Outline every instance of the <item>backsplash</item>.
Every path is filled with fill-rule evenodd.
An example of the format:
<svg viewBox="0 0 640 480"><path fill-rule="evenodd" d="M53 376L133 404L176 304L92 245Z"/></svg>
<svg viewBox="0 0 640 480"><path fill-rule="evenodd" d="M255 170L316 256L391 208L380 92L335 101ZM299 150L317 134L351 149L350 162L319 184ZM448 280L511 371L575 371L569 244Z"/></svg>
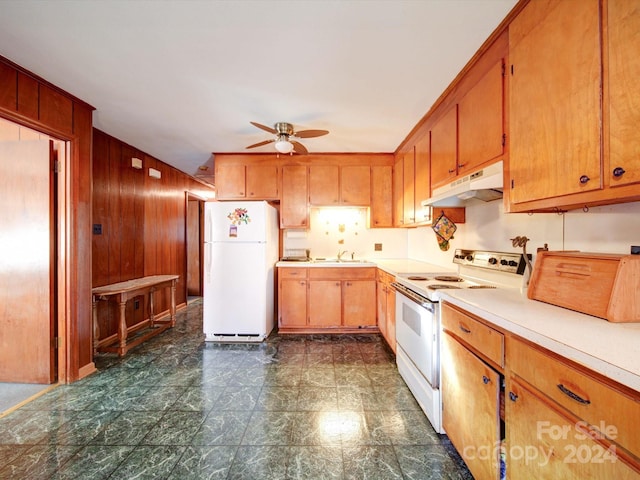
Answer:
<svg viewBox="0 0 640 480"><path fill-rule="evenodd" d="M355 252L355 258L379 259L386 258L409 258L426 261L433 264L451 267L453 253L456 248L483 249L501 251L522 251L519 247L513 247L510 239L522 235L528 237L527 251L535 256L536 249L547 243L550 250L573 250L628 254L630 245L640 245L640 202L590 208L588 212L577 210L564 213L505 214L501 200L467 205L466 223L457 225L457 230L447 252L441 251L436 240L436 235L430 227L410 229L367 229L367 210L363 208L341 208L338 216L322 216L325 209L311 208L310 229L306 231L285 231L283 249L310 249L313 257L335 257L339 251ZM375 243L382 243L382 251L374 251ZM440 213L435 208L434 218Z"/></svg>

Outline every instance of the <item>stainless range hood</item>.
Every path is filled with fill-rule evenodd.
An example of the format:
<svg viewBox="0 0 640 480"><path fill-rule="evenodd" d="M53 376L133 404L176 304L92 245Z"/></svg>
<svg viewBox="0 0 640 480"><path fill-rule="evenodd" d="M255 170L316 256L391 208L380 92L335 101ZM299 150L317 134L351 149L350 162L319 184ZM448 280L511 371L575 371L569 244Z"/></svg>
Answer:
<svg viewBox="0 0 640 480"><path fill-rule="evenodd" d="M462 177L441 187L434 189L432 193L432 197L421 202L422 206L431 206L450 207L461 206L473 199L480 200L486 202L502 198L503 194L503 160Z"/></svg>

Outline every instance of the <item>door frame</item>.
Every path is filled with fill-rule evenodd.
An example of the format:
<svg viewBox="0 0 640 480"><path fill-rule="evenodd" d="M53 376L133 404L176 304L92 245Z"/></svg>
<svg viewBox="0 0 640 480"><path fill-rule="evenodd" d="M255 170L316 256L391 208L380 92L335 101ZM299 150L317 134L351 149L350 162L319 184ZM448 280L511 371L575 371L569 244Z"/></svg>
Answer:
<svg viewBox="0 0 640 480"><path fill-rule="evenodd" d="M204 270L203 263L204 223L204 204L208 199L191 191L185 191L185 230L184 234L185 238L185 264L184 269L186 276L184 284L185 286L185 298L188 304L188 283L187 279L189 274L188 257L189 242L194 240L190 239L188 234L189 224L189 202L194 201L198 202L199 213L198 217L199 227L198 249L199 261L199 272L198 272L200 296L203 296L203 274Z"/></svg>

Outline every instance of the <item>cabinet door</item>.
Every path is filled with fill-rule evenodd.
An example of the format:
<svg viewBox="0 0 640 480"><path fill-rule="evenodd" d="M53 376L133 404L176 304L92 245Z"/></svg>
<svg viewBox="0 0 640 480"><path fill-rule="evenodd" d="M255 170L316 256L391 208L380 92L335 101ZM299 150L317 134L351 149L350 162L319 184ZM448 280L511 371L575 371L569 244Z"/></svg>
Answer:
<svg viewBox="0 0 640 480"><path fill-rule="evenodd" d="M320 205L325 206L338 205L340 201L339 180L339 167L335 165L315 165L309 167L309 203L312 205Z"/></svg>
<svg viewBox="0 0 640 480"><path fill-rule="evenodd" d="M638 135L638 126L640 122L640 46L640 2L636 0L608 0L608 24L609 82L610 150L609 167L606 173L610 178L610 186L627 185L640 182L640 135Z"/></svg>
<svg viewBox="0 0 640 480"><path fill-rule="evenodd" d="M489 367L452 337L446 331L443 335L442 372L443 426L449 438L469 468L475 479L499 479L499 458L500 430L499 409L500 377L498 373ZM536 478L515 476L510 478Z"/></svg>
<svg viewBox="0 0 640 480"><path fill-rule="evenodd" d="M340 172L341 180L340 178L341 201L342 205L355 205L366 206L370 205L371 199L371 166L342 166Z"/></svg>
<svg viewBox="0 0 640 480"><path fill-rule="evenodd" d="M404 225L410 225L415 223L415 213L414 209L415 199L415 190L414 186L415 178L415 148L412 146L410 150L404 154L403 159L403 213Z"/></svg>
<svg viewBox="0 0 640 480"><path fill-rule="evenodd" d="M218 199L234 199L245 198L245 165L230 165L222 164L215 166L215 177L216 195Z"/></svg>
<svg viewBox="0 0 640 480"><path fill-rule="evenodd" d="M503 135L504 131L503 122L503 61L500 60L469 90L459 103L458 108L458 174L470 173L480 165L503 154Z"/></svg>
<svg viewBox="0 0 640 480"><path fill-rule="evenodd" d="M282 189L280 219L281 228L308 228L308 207L307 166L282 166Z"/></svg>
<svg viewBox="0 0 640 480"><path fill-rule="evenodd" d="M309 283L309 327L339 327L341 324L341 311L342 305L341 284L341 280L311 280Z"/></svg>
<svg viewBox="0 0 640 480"><path fill-rule="evenodd" d="M274 165L246 165L246 196L248 199L265 200L273 200L279 198L278 183L278 167Z"/></svg>
<svg viewBox="0 0 640 480"><path fill-rule="evenodd" d="M376 281L376 294L377 316L377 324L380 331L383 337L389 342L387 332L387 287L383 281Z"/></svg>
<svg viewBox="0 0 640 480"><path fill-rule="evenodd" d="M343 325L347 327L376 326L376 305L375 307L376 286L374 280L351 280L347 281L343 281Z"/></svg>
<svg viewBox="0 0 640 480"><path fill-rule="evenodd" d="M449 182L455 178L457 174L457 105L446 112L433 126L431 130L431 189L441 186Z"/></svg>
<svg viewBox="0 0 640 480"><path fill-rule="evenodd" d="M393 227L393 197L392 193L393 189L393 167L389 166L371 166L371 186L373 194L371 196L370 219L370 228L386 228Z"/></svg>
<svg viewBox="0 0 640 480"><path fill-rule="evenodd" d="M404 174L403 167L404 159L402 154L398 154L395 160L393 172L393 206L394 224L396 227L400 227L404 225Z"/></svg>
<svg viewBox="0 0 640 480"><path fill-rule="evenodd" d="M396 330L395 309L396 305L395 296L395 290L387 283L387 289L386 293L387 297L386 305L387 309L386 317L387 323L386 327L387 335L387 340L389 345L394 352L396 352Z"/></svg>
<svg viewBox="0 0 640 480"><path fill-rule="evenodd" d="M305 327L307 323L307 280L295 280L280 280L279 313L279 327Z"/></svg>
<svg viewBox="0 0 640 480"><path fill-rule="evenodd" d="M509 26L510 60L510 150L511 202L517 203L600 189L601 185L600 126L601 70L599 4L598 0L547 0L528 3Z"/></svg>
<svg viewBox="0 0 640 480"><path fill-rule="evenodd" d="M431 208L422 206L421 202L429 198L430 194L430 135L428 133L418 141L415 146L415 164L414 187L414 204L415 222L420 223L429 222L431 219Z"/></svg>
<svg viewBox="0 0 640 480"><path fill-rule="evenodd" d="M517 479L532 478L544 480L565 479L569 480L596 479L604 480L613 479L638 479L638 474L627 465L617 454L616 446L603 440L600 433L592 431L590 435L577 418L566 416L560 408L523 382L510 378L507 387L508 394L506 402L507 444L507 470L509 478Z"/></svg>

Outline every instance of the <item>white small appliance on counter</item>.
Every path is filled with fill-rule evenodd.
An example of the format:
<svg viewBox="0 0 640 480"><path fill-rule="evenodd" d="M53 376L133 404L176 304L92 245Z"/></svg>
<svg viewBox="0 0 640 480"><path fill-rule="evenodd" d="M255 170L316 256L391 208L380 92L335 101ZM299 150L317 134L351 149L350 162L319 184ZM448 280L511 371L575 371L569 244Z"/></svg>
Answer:
<svg viewBox="0 0 640 480"><path fill-rule="evenodd" d="M274 328L275 309L274 300L274 273L279 251L278 244L279 240L277 210L265 201L242 201L238 202L205 202L203 327L206 341L221 342L262 342Z"/></svg>

